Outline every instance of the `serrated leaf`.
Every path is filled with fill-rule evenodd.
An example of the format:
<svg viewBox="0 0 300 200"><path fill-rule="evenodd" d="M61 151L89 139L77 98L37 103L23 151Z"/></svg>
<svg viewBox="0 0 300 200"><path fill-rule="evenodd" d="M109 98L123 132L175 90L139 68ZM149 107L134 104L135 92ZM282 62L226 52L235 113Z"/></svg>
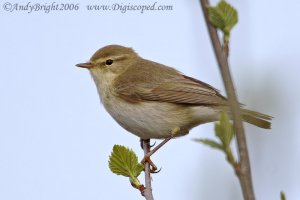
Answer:
<svg viewBox="0 0 300 200"><path fill-rule="evenodd" d="M229 41L230 33L231 29L237 24L238 20L238 15L237 10L225 1L223 0L219 2L217 6L208 8L208 15L210 23L214 26L222 31L224 35L224 39L226 43Z"/></svg>
<svg viewBox="0 0 300 200"><path fill-rule="evenodd" d="M229 32L238 21L238 15L236 9L225 1L223 0L217 5L218 8L223 14L225 25L229 30Z"/></svg>
<svg viewBox="0 0 300 200"><path fill-rule="evenodd" d="M223 151L224 151L224 149L222 145L223 144L220 144L212 140L208 139L194 139L194 141L199 142L206 145L210 146L210 147L215 149L219 149Z"/></svg>
<svg viewBox="0 0 300 200"><path fill-rule="evenodd" d="M221 141L225 148L226 148L229 146L234 135L233 125L232 124L229 119L228 114L225 112L221 112L220 117L220 121L215 124L215 131L216 135Z"/></svg>
<svg viewBox="0 0 300 200"><path fill-rule="evenodd" d="M209 16L209 20L212 24L214 26L222 30L224 29L225 25L224 17L222 13L223 12L219 12L221 11L215 7L209 7L208 10Z"/></svg>
<svg viewBox="0 0 300 200"><path fill-rule="evenodd" d="M119 145L114 145L113 150L109 158L109 167L112 172L118 175L122 175L127 177L134 178L139 176L141 172L144 168L142 164L138 162L138 159L135 153L130 149L126 147Z"/></svg>

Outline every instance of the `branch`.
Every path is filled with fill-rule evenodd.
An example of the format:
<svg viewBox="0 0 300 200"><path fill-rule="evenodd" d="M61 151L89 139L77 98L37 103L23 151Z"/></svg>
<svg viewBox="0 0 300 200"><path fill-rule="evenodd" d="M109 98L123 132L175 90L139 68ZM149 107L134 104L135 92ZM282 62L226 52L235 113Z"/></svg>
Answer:
<svg viewBox="0 0 300 200"><path fill-rule="evenodd" d="M154 200L152 192L151 181L150 171L150 167L149 162L144 162L145 178L145 188L143 194L146 200ZM143 140L142 145L143 145L144 155L146 156L149 151L150 153L150 139L146 140Z"/></svg>
<svg viewBox="0 0 300 200"><path fill-rule="evenodd" d="M237 139L238 150L239 154L240 162L240 168L236 168L236 173L239 179L243 193L244 199L247 200L255 200L254 192L252 184L251 175L251 171L248 153L246 139L244 131L243 123L242 122L240 106L238 102L230 72L229 68L228 59L225 52L224 52L219 38L217 32L216 28L213 27L209 21L208 14L209 0L200 0L201 5L210 36L211 40L218 63L225 87L231 111L232 118L234 123L234 127Z"/></svg>

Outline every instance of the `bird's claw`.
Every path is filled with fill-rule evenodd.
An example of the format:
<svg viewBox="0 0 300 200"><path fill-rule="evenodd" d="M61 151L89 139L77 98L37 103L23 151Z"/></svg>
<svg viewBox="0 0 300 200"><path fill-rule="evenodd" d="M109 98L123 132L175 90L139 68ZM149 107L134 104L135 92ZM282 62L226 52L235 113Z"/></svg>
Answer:
<svg viewBox="0 0 300 200"><path fill-rule="evenodd" d="M148 143L147 152L144 157L142 161L141 162L142 164L149 163L150 167L150 173L157 173L161 171L161 168L160 170L156 170L158 169L155 164L151 161L150 156L152 155L166 143L176 135L180 130L180 128L176 127L171 131L172 135L169 137L165 139L161 142L153 149L150 151L150 144L149 146L150 139L146 140L141 139L141 145L143 150L144 148L144 142L146 142ZM151 147L152 147L157 143L154 143Z"/></svg>
<svg viewBox="0 0 300 200"><path fill-rule="evenodd" d="M140 145L143 150L143 141L144 143L143 139L140 139ZM155 142L151 145L150 143L150 148L154 147L156 145L156 141L153 141Z"/></svg>
<svg viewBox="0 0 300 200"><path fill-rule="evenodd" d="M150 167L150 173L159 173L161 170L161 168L158 170L157 166L155 165L148 155L145 155L144 159L140 162L143 164L147 163L145 162L149 163Z"/></svg>
<svg viewBox="0 0 300 200"><path fill-rule="evenodd" d="M150 143L150 148L154 147L156 145L156 141L153 141L155 142L151 145Z"/></svg>
<svg viewBox="0 0 300 200"><path fill-rule="evenodd" d="M154 173L153 174L159 173L162 169L161 167L159 170L155 169L157 170L150 169L150 173Z"/></svg>

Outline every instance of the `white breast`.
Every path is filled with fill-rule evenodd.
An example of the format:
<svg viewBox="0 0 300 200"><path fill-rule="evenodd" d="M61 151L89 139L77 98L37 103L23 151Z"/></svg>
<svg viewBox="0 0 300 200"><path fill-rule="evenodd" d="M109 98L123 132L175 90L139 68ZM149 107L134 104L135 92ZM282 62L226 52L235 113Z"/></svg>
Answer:
<svg viewBox="0 0 300 200"><path fill-rule="evenodd" d="M129 102L115 95L110 88L109 83L102 81L98 78L99 83L95 80L100 98L104 106L111 116L125 129L143 139L154 138L166 138L170 136L173 129L181 128L177 136L184 135L188 133L190 129L200 124L217 120L217 112L211 108L199 106L189 106L164 102L154 101L146 101L135 103ZM109 81L113 79L105 79Z"/></svg>

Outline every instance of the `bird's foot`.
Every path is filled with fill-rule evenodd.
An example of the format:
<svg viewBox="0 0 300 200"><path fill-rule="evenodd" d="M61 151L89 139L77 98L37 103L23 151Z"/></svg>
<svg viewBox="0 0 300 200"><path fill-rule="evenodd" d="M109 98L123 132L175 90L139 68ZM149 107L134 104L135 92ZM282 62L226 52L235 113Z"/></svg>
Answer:
<svg viewBox="0 0 300 200"><path fill-rule="evenodd" d="M151 168L150 171L152 173L157 173L161 171L161 169L157 170L158 169L151 159L150 158L154 153L170 140L179 133L180 129L179 127L175 127L175 128L171 130L171 136L165 139L154 148L155 149L150 150L150 147L152 147L156 144L155 143L151 146L152 145L148 145L148 153L146 154L141 162L142 164L146 164L144 163L148 162ZM147 140L141 139L141 145L143 150L144 146L143 144L146 142L150 143L150 140Z"/></svg>
<svg viewBox="0 0 300 200"><path fill-rule="evenodd" d="M143 144L145 141L145 140L140 138L140 146L143 150ZM151 145L150 143L150 148L154 147L156 145L156 141ZM147 142L147 141L146 140L146 142Z"/></svg>
<svg viewBox="0 0 300 200"><path fill-rule="evenodd" d="M147 154L146 154L141 162L143 164L147 163L145 162L149 163L150 167L150 173L157 173L161 171L161 169L159 169L159 171L157 167L150 158L151 157Z"/></svg>

